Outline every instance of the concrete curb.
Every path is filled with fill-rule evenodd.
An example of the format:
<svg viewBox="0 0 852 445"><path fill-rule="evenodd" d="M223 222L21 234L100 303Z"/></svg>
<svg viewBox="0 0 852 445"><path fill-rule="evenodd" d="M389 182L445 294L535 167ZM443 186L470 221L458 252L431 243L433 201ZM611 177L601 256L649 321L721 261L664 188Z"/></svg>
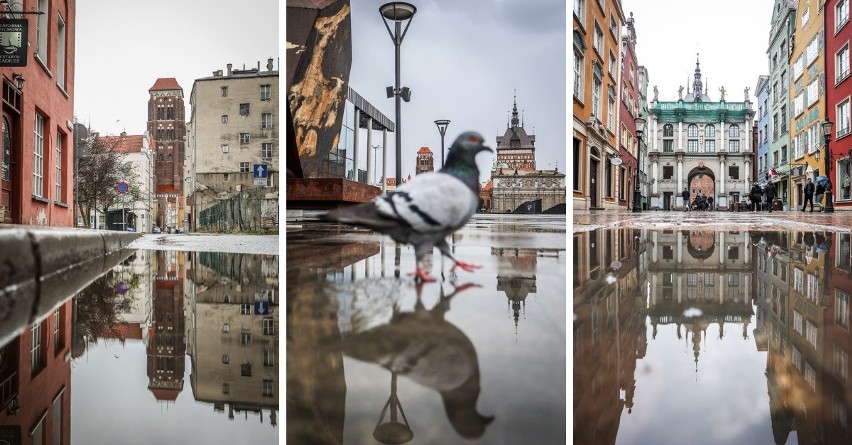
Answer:
<svg viewBox="0 0 852 445"><path fill-rule="evenodd" d="M123 249L142 234L129 232L112 232L83 229L42 227L2 224L0 228L0 309L0 345L19 334L26 326L57 307L68 298L132 253Z"/></svg>

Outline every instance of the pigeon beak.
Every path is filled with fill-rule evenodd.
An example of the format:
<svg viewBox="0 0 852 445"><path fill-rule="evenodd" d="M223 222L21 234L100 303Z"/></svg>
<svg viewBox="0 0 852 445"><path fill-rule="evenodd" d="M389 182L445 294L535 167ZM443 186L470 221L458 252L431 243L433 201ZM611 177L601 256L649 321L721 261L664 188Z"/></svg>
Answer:
<svg viewBox="0 0 852 445"><path fill-rule="evenodd" d="M490 147L483 145L482 145L478 148L477 152L488 151L493 153L493 151Z"/></svg>

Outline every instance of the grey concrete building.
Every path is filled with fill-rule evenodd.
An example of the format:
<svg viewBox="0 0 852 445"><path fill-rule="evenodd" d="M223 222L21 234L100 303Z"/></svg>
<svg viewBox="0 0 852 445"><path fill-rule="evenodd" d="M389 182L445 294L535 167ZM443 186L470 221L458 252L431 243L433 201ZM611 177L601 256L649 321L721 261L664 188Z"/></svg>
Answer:
<svg viewBox="0 0 852 445"><path fill-rule="evenodd" d="M684 189L688 189L692 201L698 193L714 197L714 208L727 209L737 203L745 201L752 182L752 167L754 154L752 144L752 121L754 114L747 87L745 87L743 101L727 101L724 86L719 89L720 97L718 101L711 100L701 78L700 64L697 59L692 87L687 86L687 95L683 95L684 86L680 86L677 101L659 101L656 86L649 108L648 135L651 189L650 209L664 209L683 208L684 204L681 194Z"/></svg>
<svg viewBox="0 0 852 445"><path fill-rule="evenodd" d="M219 70L209 77L195 79L190 97L191 114L188 130L187 169L186 176L192 183L186 190L192 209L193 230L251 230L278 226L279 163L279 111L278 71L274 69L273 59L269 59L264 71L261 67L236 70L228 63L226 72Z"/></svg>

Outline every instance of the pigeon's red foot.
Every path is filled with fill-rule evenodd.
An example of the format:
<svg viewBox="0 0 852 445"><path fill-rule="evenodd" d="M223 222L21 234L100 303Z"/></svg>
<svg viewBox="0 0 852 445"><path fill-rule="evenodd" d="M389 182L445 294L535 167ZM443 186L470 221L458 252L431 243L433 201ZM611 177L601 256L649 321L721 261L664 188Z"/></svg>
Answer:
<svg viewBox="0 0 852 445"><path fill-rule="evenodd" d="M418 268L416 271L408 274L409 276L413 276L416 282L434 282L437 280L426 271Z"/></svg>
<svg viewBox="0 0 852 445"><path fill-rule="evenodd" d="M455 270L456 267L459 267L468 272L472 272L476 269L478 269L482 267L482 266L464 262L462 261L456 261L455 265L451 268L451 272Z"/></svg>

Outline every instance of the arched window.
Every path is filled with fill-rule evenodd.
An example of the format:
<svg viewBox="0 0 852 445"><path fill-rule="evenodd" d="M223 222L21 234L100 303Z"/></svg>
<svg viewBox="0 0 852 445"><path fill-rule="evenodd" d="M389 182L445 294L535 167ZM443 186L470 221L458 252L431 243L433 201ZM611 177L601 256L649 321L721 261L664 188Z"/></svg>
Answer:
<svg viewBox="0 0 852 445"><path fill-rule="evenodd" d="M673 137L673 127L671 124L667 124L664 126L663 135L665 137Z"/></svg>
<svg viewBox="0 0 852 445"><path fill-rule="evenodd" d="M729 128L729 136L733 138L735 138L739 137L739 127L736 125L731 125Z"/></svg>
<svg viewBox="0 0 852 445"><path fill-rule="evenodd" d="M694 124L690 124L688 127L687 136L690 137L698 137L698 126Z"/></svg>
<svg viewBox="0 0 852 445"><path fill-rule="evenodd" d="M705 128L705 137L715 137L715 126L713 125L706 125Z"/></svg>

